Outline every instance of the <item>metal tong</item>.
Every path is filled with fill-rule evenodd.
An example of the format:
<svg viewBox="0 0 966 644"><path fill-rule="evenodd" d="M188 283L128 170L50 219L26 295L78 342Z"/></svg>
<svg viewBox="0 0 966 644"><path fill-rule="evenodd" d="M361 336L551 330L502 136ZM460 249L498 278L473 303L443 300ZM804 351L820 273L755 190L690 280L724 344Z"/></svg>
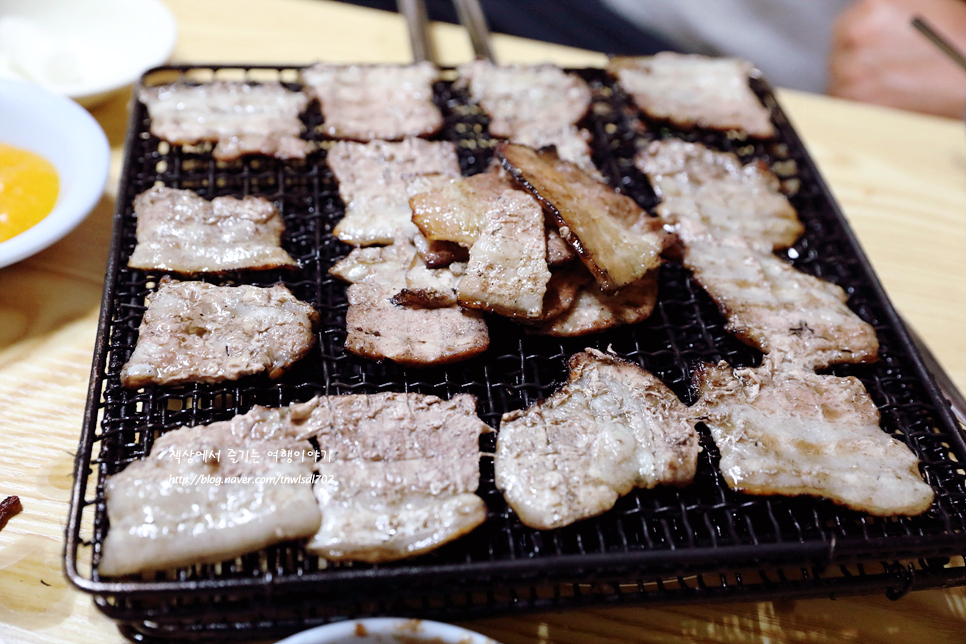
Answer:
<svg viewBox="0 0 966 644"><path fill-rule="evenodd" d="M406 20L408 26L414 61L428 61L438 65L438 57L429 35L428 18L424 0L397 0L397 7ZM491 45L489 31L479 0L454 0L460 21L469 34L475 57L495 62L495 56Z"/></svg>

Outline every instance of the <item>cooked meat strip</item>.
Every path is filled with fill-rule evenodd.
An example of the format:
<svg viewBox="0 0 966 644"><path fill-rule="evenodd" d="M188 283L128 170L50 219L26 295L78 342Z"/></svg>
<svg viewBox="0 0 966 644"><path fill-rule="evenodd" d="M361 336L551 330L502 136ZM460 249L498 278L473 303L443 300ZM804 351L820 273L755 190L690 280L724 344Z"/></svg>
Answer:
<svg viewBox="0 0 966 644"><path fill-rule="evenodd" d="M651 117L668 120L682 127L699 127L723 130L741 130L754 137L770 138L776 133L768 111L749 86L749 77L754 68L748 61L731 58L712 58L700 55L663 52L654 56L644 57L614 57L609 61L608 70L617 77L619 83L641 110Z"/></svg>
<svg viewBox="0 0 966 644"><path fill-rule="evenodd" d="M489 131L491 135L538 149L553 145L560 157L573 163L592 174L597 172L592 160L588 143L590 136L586 131L575 127L589 109L591 98L590 88L581 78L548 64L532 66L497 66L487 61L477 61L458 67L462 82L468 86L472 100L480 104L490 117Z"/></svg>
<svg viewBox="0 0 966 644"><path fill-rule="evenodd" d="M136 461L108 479L105 488L106 506L110 525L98 569L101 576L114 576L224 561L284 541L312 537L321 525L320 511L312 490L313 458L311 443L298 437L302 425L293 422L288 408L272 409L257 406L249 412L226 421L174 430L157 439L145 460ZM280 450L295 455L291 463L279 457Z"/></svg>
<svg viewBox="0 0 966 644"><path fill-rule="evenodd" d="M392 304L392 298L401 290L374 283L358 283L348 287L349 308L346 316L347 330L346 349L351 353L376 360L389 359L397 363L410 366L439 365L465 360L484 352L490 344L486 323L479 313L457 307L439 308L417 308Z"/></svg>
<svg viewBox="0 0 966 644"><path fill-rule="evenodd" d="M751 494L768 495L809 495L823 497L851 508L879 516L916 515L926 511L933 501L933 490L920 477L917 458L909 448L880 429L878 410L858 378L819 375L804 369L779 369L768 360L758 369L733 369L725 363L702 366L694 376L701 398L694 409L702 415L721 453L720 469L729 487Z"/></svg>
<svg viewBox="0 0 966 644"><path fill-rule="evenodd" d="M561 237L576 250L581 260L594 275L604 292L611 293L638 280L647 272L660 264L665 239L660 220L649 216L632 200L594 179L574 165L547 151L537 152L520 145L500 143L496 148L506 170L539 200L544 207L557 221Z"/></svg>
<svg viewBox="0 0 966 644"><path fill-rule="evenodd" d="M780 191L780 182L763 161L744 166L736 155L712 150L699 143L691 143L678 139L669 139L651 143L634 158L635 164L649 179L662 202L657 208L657 214L668 223L676 223L682 219L692 219L702 222L714 235L725 236L738 235L768 250L792 246L804 230L793 207Z"/></svg>
<svg viewBox="0 0 966 644"><path fill-rule="evenodd" d="M717 239L693 222L682 222L677 229L685 247L683 262L692 271L695 279L712 297L727 320L727 329L743 341L766 353L812 369L819 369L835 363L873 362L877 359L878 345L875 329L847 308L847 294L838 286L801 272L774 255L756 250L741 238Z"/></svg>
<svg viewBox="0 0 966 644"><path fill-rule="evenodd" d="M428 61L407 65L338 65L318 63L301 71L301 78L310 96L318 99L324 116L323 131L330 137L368 141L377 139L388 140L399 140L408 136L429 136L439 130L443 123L442 115L433 102L433 84L439 77L439 70Z"/></svg>
<svg viewBox="0 0 966 644"><path fill-rule="evenodd" d="M198 85L178 83L141 89L139 98L147 107L151 120L150 130L153 135L177 146L202 142L215 142L213 157L219 160L232 160L248 154L264 154L284 159L300 159L306 156L307 142L299 137L303 128L299 115L306 108L309 99L304 93L288 91L279 83L214 82Z"/></svg>
<svg viewBox="0 0 966 644"><path fill-rule="evenodd" d="M140 326L138 341L130 358L121 371L121 382L125 387L136 388L152 383L166 385L194 382L213 383L267 371L270 378L275 378L308 353L315 340L313 329L320 318L312 306L298 300L282 285L265 288L247 285L224 287L201 282L179 282L164 275L156 291L146 297L147 308Z"/></svg>
<svg viewBox="0 0 966 644"><path fill-rule="evenodd" d="M242 199L225 196L208 201L190 190L181 190L156 186L137 196L134 202L134 209L137 220L137 244L128 262L131 268L163 270L186 274L227 271L241 269L266 269L297 266L296 262L279 246L284 224L278 211L270 201L260 197L247 196Z"/></svg>
<svg viewBox="0 0 966 644"><path fill-rule="evenodd" d="M526 127L537 126L548 128L558 128L576 124L586 113L591 103L591 93L588 84L576 75L567 73L558 67L547 64L531 66L498 66L488 61L480 60L457 67L461 82L468 86L471 99L479 104L490 117L489 131L494 137L509 138Z"/></svg>
<svg viewBox="0 0 966 644"><path fill-rule="evenodd" d="M640 322L650 316L656 304L658 291L657 270L649 272L641 279L625 287L615 294L609 295L602 292L598 284L592 280L587 280L579 290L571 305L557 316L542 323L535 331L539 334L562 337L574 337L602 331L612 327Z"/></svg>
<svg viewBox="0 0 966 644"><path fill-rule="evenodd" d="M0 530L2 530L10 519L18 514L23 510L21 502L18 496L8 496L2 501L0 501Z"/></svg>
<svg viewBox="0 0 966 644"><path fill-rule="evenodd" d="M459 282L457 290L459 302L465 307L486 310L510 317L537 318L541 316L550 273L546 260L547 255L544 216L539 204L528 194L519 190L511 189L504 191L485 213L485 221L478 240L472 245L465 274Z"/></svg>
<svg viewBox="0 0 966 644"><path fill-rule="evenodd" d="M349 307L346 314L347 332L346 349L351 353L376 360L389 359L404 365L444 364L470 358L486 350L489 344L489 336L485 322L479 313L457 307L439 308L419 308L393 304L393 298L406 288L406 274L416 254L414 245L401 241L388 247L354 249L348 256L330 269L330 273L352 283L348 290Z"/></svg>
<svg viewBox="0 0 966 644"><path fill-rule="evenodd" d="M381 393L370 395L327 396L314 399L315 408L303 408L303 435L311 435L328 455L314 465L321 476L314 487L323 516L321 528L306 549L331 560L390 561L419 555L468 533L486 519L486 505L475 493L479 483L479 436L492 430L476 416L476 399L469 394L460 394L447 401L434 396L411 393Z"/></svg>
<svg viewBox="0 0 966 644"><path fill-rule="evenodd" d="M339 183L339 192L346 206L346 215L335 227L333 234L343 242L354 245L390 244L399 236L410 237L418 231L413 223L405 175L435 173L458 177L460 170L455 148L450 142L432 142L412 138L396 143L375 141L365 144L340 140L327 153L327 161Z"/></svg>
<svg viewBox="0 0 966 644"><path fill-rule="evenodd" d="M693 479L697 465L698 439L689 411L659 379L640 367L593 349L589 349L571 357L569 381L547 399L529 408L504 414L499 431L494 464L497 485L524 524L537 529L553 529L600 514L612 508L617 499L635 487L652 488L658 485L688 485Z"/></svg>

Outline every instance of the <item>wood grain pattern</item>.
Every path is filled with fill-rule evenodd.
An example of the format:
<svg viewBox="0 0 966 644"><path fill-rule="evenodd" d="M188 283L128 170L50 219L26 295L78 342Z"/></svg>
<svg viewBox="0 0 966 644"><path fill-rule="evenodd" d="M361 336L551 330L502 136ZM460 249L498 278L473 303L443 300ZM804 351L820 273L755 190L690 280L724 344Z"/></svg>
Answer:
<svg viewBox="0 0 966 644"><path fill-rule="evenodd" d="M55 246L0 273L0 495L18 494L25 509L0 532L0 640L3 644L97 642L107 644L125 641L87 596L69 587L61 572L64 528L69 500L72 465L84 407L126 123L127 94L119 94L92 111L110 137L113 165L106 194L85 223ZM961 122L870 107L783 90L778 96L816 159L896 305L932 347L959 386L966 389L966 135ZM897 603L880 596L723 604L585 610L480 620L464 624L506 643L755 642L961 642L966 631L966 589L915 591ZM258 62L290 64L319 60L379 62L408 60L407 33L397 16L316 0L166 0L179 21L180 39L173 58L185 62ZM601 65L602 55L496 36L495 46L501 61L551 61L567 65ZM438 25L433 29L445 62L456 63L470 59L469 41L458 26Z"/></svg>

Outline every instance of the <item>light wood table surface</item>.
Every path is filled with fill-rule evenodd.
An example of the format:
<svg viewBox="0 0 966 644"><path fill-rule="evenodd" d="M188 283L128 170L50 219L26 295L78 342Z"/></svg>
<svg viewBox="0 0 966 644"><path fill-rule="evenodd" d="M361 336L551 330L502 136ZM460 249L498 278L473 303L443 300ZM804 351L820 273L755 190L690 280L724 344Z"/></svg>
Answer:
<svg viewBox="0 0 966 644"><path fill-rule="evenodd" d="M89 217L77 230L49 249L0 272L0 495L19 494L25 510L0 531L0 643L41 642L124 642L113 624L95 609L90 598L69 586L62 573L62 553L75 450L80 432L120 168L128 96L120 94L91 111L107 132L112 146L112 169L106 194ZM782 90L778 97L817 161L897 308L925 338L961 390L966 388L966 133L962 122L899 112ZM896 603L881 596L572 611L480 620L466 625L504 642L743 642L966 642L966 590L915 591ZM191 63L220 62L294 64L317 60L375 62L409 60L408 34L399 16L317 0L166 0L179 22L180 38L172 60ZM605 59L599 54L498 36L494 46L501 62L552 62L576 66L601 65ZM444 63L459 63L472 57L467 37L459 27L438 24L433 31Z"/></svg>

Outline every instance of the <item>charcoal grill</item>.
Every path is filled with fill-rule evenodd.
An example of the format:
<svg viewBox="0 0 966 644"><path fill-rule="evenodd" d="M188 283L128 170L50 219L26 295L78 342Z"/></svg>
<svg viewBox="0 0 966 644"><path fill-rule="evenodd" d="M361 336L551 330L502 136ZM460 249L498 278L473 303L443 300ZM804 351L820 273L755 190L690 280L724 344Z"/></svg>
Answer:
<svg viewBox="0 0 966 644"><path fill-rule="evenodd" d="M687 405L695 401L689 378L697 363L724 359L736 366L759 364L761 354L730 337L713 302L682 267L672 262L662 267L658 305L648 321L580 339L552 339L527 335L512 322L491 318L491 347L482 357L446 367L416 369L365 360L344 352L346 290L326 269L349 250L330 235L343 210L334 179L324 162L328 145L317 106L304 115L306 137L318 145L303 163L256 156L233 162L215 162L209 144L175 147L153 138L144 106L133 100L88 401L75 468L75 482L67 532L66 567L69 578L133 639L190 641L221 637L272 637L330 621L369 615L398 615L453 620L524 611L638 603L697 602L884 592L895 598L913 589L966 584L964 533L966 529L966 448L960 430L811 159L763 80L752 79L753 88L771 110L779 132L775 140L763 143L726 133L681 130L642 118L602 69L580 69L593 91L593 106L582 125L592 132L594 159L610 183L650 210L657 201L632 159L639 146L656 137L678 136L769 163L780 177L806 228L801 240L784 255L796 268L843 286L852 309L875 327L882 347L877 364L836 366L830 373L860 377L882 413L882 429L911 447L937 497L930 511L917 518L876 518L817 499L749 496L729 491L717 469L718 453L706 429L699 425L702 447L696 479L689 488L632 491L604 515L559 530L541 531L522 526L494 486L491 458L482 458L480 494L488 506L488 521L470 535L418 559L386 564L327 564L289 542L216 565L198 565L145 578L103 579L97 566L108 527L104 499L104 479L145 455L158 435L178 427L224 420L257 404L279 406L323 394L411 391L448 397L464 392L477 396L481 418L496 428L501 414L547 397L565 378L567 357L587 347L608 348L656 373ZM223 285L285 283L297 297L313 304L324 319L314 353L277 381L257 376L220 384L124 389L118 375L134 346L146 296L156 287L162 273L129 269L125 263L135 244L134 196L156 184L195 190L204 197L261 195L277 204L288 226L282 244L302 265L297 271L237 272L203 279ZM446 119L438 138L456 143L464 176L484 170L494 153L487 118L449 78L435 85L435 99ZM140 85L220 79L279 80L298 89L298 66L165 66L145 74ZM483 451L494 451L493 435L480 439Z"/></svg>

